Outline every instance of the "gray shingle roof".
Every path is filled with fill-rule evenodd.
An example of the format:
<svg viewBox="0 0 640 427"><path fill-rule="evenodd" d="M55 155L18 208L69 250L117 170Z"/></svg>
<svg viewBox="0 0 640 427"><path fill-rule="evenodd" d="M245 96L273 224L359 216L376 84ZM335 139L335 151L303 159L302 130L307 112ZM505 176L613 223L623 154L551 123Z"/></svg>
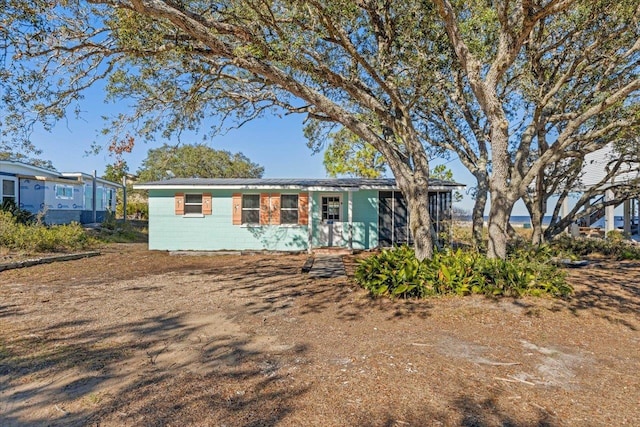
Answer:
<svg viewBox="0 0 640 427"><path fill-rule="evenodd" d="M273 187L298 187L307 188L312 187L335 188L383 188L396 187L395 179L389 178L374 179L356 178L342 178L302 179L274 178L258 179L260 178L174 178L172 179L137 184L133 187L141 187L145 188L150 187L173 187L182 186L189 187L193 186L204 187L208 186L225 187L262 187L266 188ZM430 187L450 188L465 186L456 182L433 179L430 182Z"/></svg>

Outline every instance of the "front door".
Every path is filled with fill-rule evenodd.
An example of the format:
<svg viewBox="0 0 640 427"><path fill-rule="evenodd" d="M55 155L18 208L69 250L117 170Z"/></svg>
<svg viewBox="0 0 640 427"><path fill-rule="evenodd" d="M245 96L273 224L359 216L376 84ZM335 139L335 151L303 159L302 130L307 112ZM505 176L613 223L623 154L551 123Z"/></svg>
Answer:
<svg viewBox="0 0 640 427"><path fill-rule="evenodd" d="M340 195L326 195L321 197L321 214L320 241L320 245L329 247L336 246L344 246L342 214L342 201Z"/></svg>

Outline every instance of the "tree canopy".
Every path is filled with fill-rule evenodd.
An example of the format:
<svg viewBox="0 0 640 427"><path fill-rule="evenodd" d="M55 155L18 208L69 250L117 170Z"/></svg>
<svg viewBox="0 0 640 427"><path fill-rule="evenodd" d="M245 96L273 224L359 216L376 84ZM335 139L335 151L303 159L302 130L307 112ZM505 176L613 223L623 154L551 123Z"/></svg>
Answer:
<svg viewBox="0 0 640 427"><path fill-rule="evenodd" d="M431 257L432 229L427 207L429 170L428 151L433 147L455 153L478 181L475 219L491 193L488 256L505 258L508 220L513 205L550 166L576 154L595 151L639 120L640 7L635 0L526 0L500 1L416 0L412 1L364 0L291 1L231 0L216 2L144 0L77 0L54 3L37 0L11 0L0 18L0 44L6 65L2 73L3 131L18 138L27 121L36 120L48 124L79 108L84 88L106 79L110 101L129 100L134 104L112 119L107 128L114 136L130 132L146 138L174 137L208 123L215 130L240 124L271 111L305 114L321 136L342 127L370 146L384 159L408 202L417 257Z"/></svg>
<svg viewBox="0 0 640 427"><path fill-rule="evenodd" d="M163 180L171 177L184 178L259 178L263 176L264 168L252 162L241 153L233 153L223 150L217 150L203 144L187 144L176 146L166 144L161 147L149 150L146 158L137 172L139 182L145 182Z"/></svg>

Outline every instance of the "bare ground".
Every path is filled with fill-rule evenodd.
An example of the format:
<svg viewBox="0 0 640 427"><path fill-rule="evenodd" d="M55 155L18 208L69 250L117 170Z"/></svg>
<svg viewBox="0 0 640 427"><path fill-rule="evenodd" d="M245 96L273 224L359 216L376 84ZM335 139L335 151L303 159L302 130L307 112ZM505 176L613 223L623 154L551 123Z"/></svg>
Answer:
<svg viewBox="0 0 640 427"><path fill-rule="evenodd" d="M306 256L178 256L146 251L144 245L110 245L100 257L0 272L0 425L54 425L369 426L450 425L473 426L571 426L638 425L640 402L640 263L603 261L587 268L569 271L577 294L565 301L536 298L496 301L480 297L444 298L421 301L373 300L346 278L313 280L299 272ZM347 271L353 271L352 260L347 260Z"/></svg>

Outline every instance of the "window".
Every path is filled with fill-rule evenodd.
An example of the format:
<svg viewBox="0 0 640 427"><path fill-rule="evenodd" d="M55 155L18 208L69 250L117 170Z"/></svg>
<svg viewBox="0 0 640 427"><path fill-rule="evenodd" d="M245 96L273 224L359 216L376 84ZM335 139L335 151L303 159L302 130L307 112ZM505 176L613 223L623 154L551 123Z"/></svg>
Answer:
<svg viewBox="0 0 640 427"><path fill-rule="evenodd" d="M185 215L194 214L203 214L202 204L203 206L203 199L202 194L185 194L184 213Z"/></svg>
<svg viewBox="0 0 640 427"><path fill-rule="evenodd" d="M242 196L242 224L259 224L260 220L260 195L256 194L246 194Z"/></svg>
<svg viewBox="0 0 640 427"><path fill-rule="evenodd" d="M212 193L194 194L175 193L174 197L175 211L175 215L198 217L202 217L208 215L212 215ZM110 191L110 196L112 201L116 191L112 189Z"/></svg>
<svg viewBox="0 0 640 427"><path fill-rule="evenodd" d="M61 185L57 184L59 185L55 185L55 195L56 199L73 199L73 186L67 185Z"/></svg>
<svg viewBox="0 0 640 427"><path fill-rule="evenodd" d="M113 189L108 189L106 194L107 194L106 210L107 209L109 210L113 208L114 191L116 191Z"/></svg>
<svg viewBox="0 0 640 427"><path fill-rule="evenodd" d="M15 184L15 180L3 179L2 182L2 202L9 200L16 202Z"/></svg>
<svg viewBox="0 0 640 427"><path fill-rule="evenodd" d="M341 205L339 196L323 196L321 202L322 216L322 220L331 220L340 221L340 205Z"/></svg>
<svg viewBox="0 0 640 427"><path fill-rule="evenodd" d="M299 211L298 210L298 195L294 195L283 194L281 197L281 203L280 224L298 224Z"/></svg>

